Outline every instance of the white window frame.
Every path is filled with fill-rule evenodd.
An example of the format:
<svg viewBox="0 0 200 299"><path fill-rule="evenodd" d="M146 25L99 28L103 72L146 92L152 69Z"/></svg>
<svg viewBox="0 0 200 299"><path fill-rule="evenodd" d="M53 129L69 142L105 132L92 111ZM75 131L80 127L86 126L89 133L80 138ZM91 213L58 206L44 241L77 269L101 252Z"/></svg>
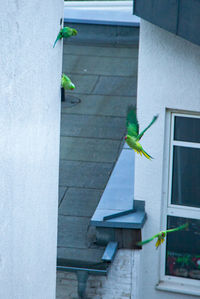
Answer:
<svg viewBox="0 0 200 299"><path fill-rule="evenodd" d="M162 194L163 198L162 226L162 230L165 230L167 225L167 216L173 216L182 217L200 220L200 208L190 207L186 206L182 206L171 204L172 181L173 159L173 146L175 145L188 147L193 148L200 148L200 143L187 142L183 141L177 141L173 140L174 134L174 122L175 116L178 116L200 118L200 114L193 112L188 112L168 110L166 112L166 121L165 125L166 131L165 138L165 146L163 166L163 190ZM198 280L187 278L172 276L165 275L166 259L166 245L161 247L160 262L160 281L157 286L157 289L199 296L200 294L200 280Z"/></svg>

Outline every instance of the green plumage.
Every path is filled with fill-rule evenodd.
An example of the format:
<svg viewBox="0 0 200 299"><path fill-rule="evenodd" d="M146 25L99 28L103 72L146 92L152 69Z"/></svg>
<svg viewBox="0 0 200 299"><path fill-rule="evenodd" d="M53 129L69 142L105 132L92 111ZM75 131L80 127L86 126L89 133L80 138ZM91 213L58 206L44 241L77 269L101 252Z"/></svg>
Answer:
<svg viewBox="0 0 200 299"><path fill-rule="evenodd" d="M55 41L53 47L54 48L58 40L62 39L63 38L69 38L69 37L77 35L77 30L73 28L68 27L65 27L61 28Z"/></svg>
<svg viewBox="0 0 200 299"><path fill-rule="evenodd" d="M156 238L157 238L156 247L157 249L161 244L162 243L163 243L167 234L173 232L182 230L187 228L190 225L187 223L184 224L178 227L171 229L167 229L169 230L162 231L158 233L152 237L148 239L137 243L138 246L141 246L148 243Z"/></svg>
<svg viewBox="0 0 200 299"><path fill-rule="evenodd" d="M69 77L64 74L62 74L61 83L61 87L65 89L66 90L71 90L75 89L75 85L74 85Z"/></svg>
<svg viewBox="0 0 200 299"><path fill-rule="evenodd" d="M146 158L151 159L153 158L143 149L141 143L140 145L139 141L143 135L150 127L156 120L158 117L159 116L154 116L150 124L140 133L139 132L139 125L136 114L136 110L133 106L129 106L127 112L126 124L127 130L127 135L125 136L125 140L128 145L138 153L141 155L143 154Z"/></svg>
<svg viewBox="0 0 200 299"><path fill-rule="evenodd" d="M139 133L139 125L136 115L136 109L132 107L134 106L129 106L127 112L126 124L127 130L127 135L128 135L132 136L137 137Z"/></svg>

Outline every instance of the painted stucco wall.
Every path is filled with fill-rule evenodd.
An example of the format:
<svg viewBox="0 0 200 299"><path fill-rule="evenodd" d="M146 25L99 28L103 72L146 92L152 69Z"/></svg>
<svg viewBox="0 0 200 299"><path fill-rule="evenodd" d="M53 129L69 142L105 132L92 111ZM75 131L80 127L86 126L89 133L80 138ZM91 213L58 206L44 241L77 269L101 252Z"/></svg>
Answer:
<svg viewBox="0 0 200 299"><path fill-rule="evenodd" d="M142 139L142 144L145 150L156 159L152 161L137 156L135 168L135 199L141 200L145 200L148 218L143 230L143 239L146 239L162 229L161 224L161 212L163 204L162 200L164 194L162 193L164 140L165 132L165 109L169 108L181 110L196 111L200 112L200 47L193 44L141 19L140 36L139 59L138 82L138 90L137 105L138 117L141 129L147 125L155 114L159 114L159 119L144 136ZM159 281L159 263L160 249L155 251L155 242L152 242L142 248L140 260L141 260L140 271L140 284L136 286L139 290L139 297L134 299L169 299L195 298L187 295L163 292L155 290L155 286Z"/></svg>
<svg viewBox="0 0 200 299"><path fill-rule="evenodd" d="M55 299L56 265L57 213L58 183L59 145L60 110L60 86L62 55L62 47L60 42L53 50L52 46L60 27L60 19L63 15L63 0L48 0L36 1L11 0L0 2L0 33L1 37L0 58L0 165L1 173L0 190L0 298L11 299Z"/></svg>

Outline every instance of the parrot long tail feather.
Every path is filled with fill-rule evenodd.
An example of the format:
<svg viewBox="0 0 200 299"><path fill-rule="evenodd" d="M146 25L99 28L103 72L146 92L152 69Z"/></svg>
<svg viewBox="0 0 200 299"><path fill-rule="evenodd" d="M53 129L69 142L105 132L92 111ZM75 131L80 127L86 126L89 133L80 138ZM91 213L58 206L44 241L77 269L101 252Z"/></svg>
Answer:
<svg viewBox="0 0 200 299"><path fill-rule="evenodd" d="M157 250L159 246L164 242L165 238L161 238L163 239L158 239L155 245L156 247Z"/></svg>
<svg viewBox="0 0 200 299"><path fill-rule="evenodd" d="M59 33L54 43L53 48L54 48L58 40L60 40L62 37L61 33Z"/></svg>
<svg viewBox="0 0 200 299"><path fill-rule="evenodd" d="M137 136L137 140L140 140L141 138L144 134L153 124L153 123L157 120L158 116L159 115L154 116L150 124Z"/></svg>
<svg viewBox="0 0 200 299"><path fill-rule="evenodd" d="M150 160L154 158L148 154L148 153L143 150L145 149L142 149L142 152L145 157Z"/></svg>

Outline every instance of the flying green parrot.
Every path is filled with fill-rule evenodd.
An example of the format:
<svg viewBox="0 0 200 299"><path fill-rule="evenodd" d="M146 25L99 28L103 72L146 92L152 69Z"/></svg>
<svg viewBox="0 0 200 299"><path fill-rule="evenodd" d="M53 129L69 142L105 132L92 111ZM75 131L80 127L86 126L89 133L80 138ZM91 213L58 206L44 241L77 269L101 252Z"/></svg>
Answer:
<svg viewBox="0 0 200 299"><path fill-rule="evenodd" d="M66 90L71 90L75 89L75 86L72 82L70 78L63 73L62 75L61 82L61 87L65 89Z"/></svg>
<svg viewBox="0 0 200 299"><path fill-rule="evenodd" d="M168 233L169 233L185 229L190 225L187 223L184 224L178 227L171 229L167 229L169 230L162 231L152 237L148 239L137 243L137 245L139 245L140 246L148 243L154 239L157 238L156 244L155 245L157 250L158 248L164 241L167 234Z"/></svg>
<svg viewBox="0 0 200 299"><path fill-rule="evenodd" d="M61 28L55 41L53 47L54 48L58 40L62 39L63 38L67 38L72 36L76 36L77 34L77 30L69 27L65 27Z"/></svg>
<svg viewBox="0 0 200 299"><path fill-rule="evenodd" d="M139 154L142 156L142 154L147 158L151 160L153 158L146 152L145 152L142 146L139 142L139 141L143 135L150 127L156 120L158 117L158 115L154 116L150 124L140 133L139 132L139 124L137 119L136 112L135 108L133 106L129 106L127 112L126 124L127 130L127 135L125 136L125 140L127 144Z"/></svg>

